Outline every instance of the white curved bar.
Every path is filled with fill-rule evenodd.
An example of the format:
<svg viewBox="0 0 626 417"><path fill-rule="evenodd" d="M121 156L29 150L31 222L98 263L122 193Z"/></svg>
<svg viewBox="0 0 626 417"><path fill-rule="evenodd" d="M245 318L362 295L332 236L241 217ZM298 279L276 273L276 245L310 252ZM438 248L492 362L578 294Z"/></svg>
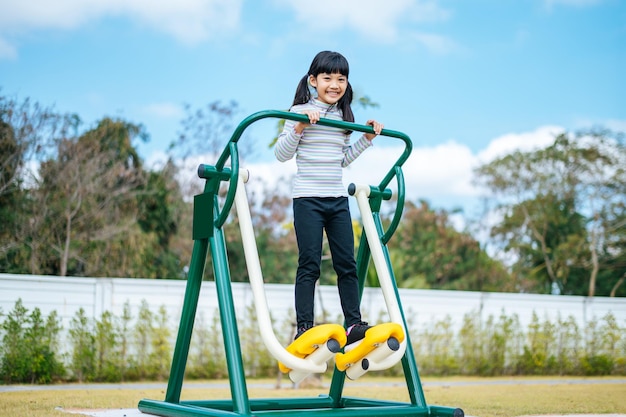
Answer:
<svg viewBox="0 0 626 417"><path fill-rule="evenodd" d="M324 366L324 372L327 368L327 362L337 353L330 350L326 342L318 347L315 351L306 357L306 360L314 363L317 365ZM294 383L298 383L304 379L312 373L305 370L297 369L292 369L289 373L289 377Z"/></svg>
<svg viewBox="0 0 626 417"><path fill-rule="evenodd" d="M355 196L361 214L361 218L371 252L373 262L377 272L380 284L391 321L401 325L406 336L407 332L403 323L403 318L397 301L391 276L389 272L378 233L373 219L373 215L370 207L368 199L371 187L362 185L356 185L354 196ZM387 369L397 363L402 357L406 349L406 338L400 344L400 348L379 362L376 363L374 367L370 366L368 370L380 370Z"/></svg>
<svg viewBox="0 0 626 417"><path fill-rule="evenodd" d="M238 178L238 182L235 197L235 204L240 226L246 263L255 304L261 336L267 348L275 358L289 368L308 371L308 373L322 373L326 371L327 367L326 363L321 364L294 356L287 351L277 339L273 330L270 314L264 290L264 284L249 207L244 181L248 180L248 171L241 169Z"/></svg>

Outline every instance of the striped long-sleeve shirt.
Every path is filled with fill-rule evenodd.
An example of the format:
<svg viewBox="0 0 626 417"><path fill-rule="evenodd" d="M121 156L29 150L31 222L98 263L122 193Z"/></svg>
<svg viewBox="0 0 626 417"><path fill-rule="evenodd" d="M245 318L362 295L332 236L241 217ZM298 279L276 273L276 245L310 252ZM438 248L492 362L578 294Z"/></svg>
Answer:
<svg viewBox="0 0 626 417"><path fill-rule="evenodd" d="M366 149L373 145L363 134L356 143L350 144L350 135L342 130L316 124L307 126L299 136L294 129L295 121L286 120L283 130L279 136L275 148L275 155L279 161L284 162L296 156L297 171L292 194L293 198L304 197L339 197L348 195L342 180L342 169L350 164ZM312 98L309 103L293 106L290 112L301 113L306 110L320 110L320 117L337 120L343 120L341 112L336 106L327 104Z"/></svg>

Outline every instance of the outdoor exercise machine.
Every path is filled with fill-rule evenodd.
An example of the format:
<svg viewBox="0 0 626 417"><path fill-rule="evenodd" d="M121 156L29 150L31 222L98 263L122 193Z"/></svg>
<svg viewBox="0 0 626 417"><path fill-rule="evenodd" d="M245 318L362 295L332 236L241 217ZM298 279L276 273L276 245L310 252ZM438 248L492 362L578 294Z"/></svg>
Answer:
<svg viewBox="0 0 626 417"><path fill-rule="evenodd" d="M463 410L456 408L426 404L388 251L387 244L399 225L404 204L405 192L402 168L412 151L412 142L408 136L400 132L384 129L380 135L404 141L404 151L378 186L349 184L349 194L356 198L363 226L357 257L357 270L361 294L371 260L374 264L389 316L390 322L377 325L368 330L364 339L350 351L345 351L346 336L344 327L338 324L319 325L308 331L285 348L278 340L273 331L245 188L249 173L239 167L238 142L246 128L258 120L270 118L308 122L308 116L288 112L268 110L252 114L239 124L215 165L199 165L198 175L205 180L204 192L194 197L193 237L194 243L180 323L167 389L164 401L142 399L137 407L144 413L167 417L195 417L288 416L292 417L317 416L362 417L371 416L464 417ZM335 367L328 395L311 398L291 398L249 399L233 299L223 226L234 203L239 220L246 262L261 336L269 352L276 358L280 370L297 382L312 374L325 372L329 361L334 357ZM208 249L211 253L232 399L180 401L180 398ZM368 372L390 368L400 361L402 365L410 402L389 401L343 396L345 378L356 379ZM395 177L397 185L396 206L393 217L385 231L380 216L382 200L391 200L392 192L387 187ZM321 118L318 124L340 129L374 134L371 126ZM217 198L222 183L227 183L228 189L224 198Z"/></svg>

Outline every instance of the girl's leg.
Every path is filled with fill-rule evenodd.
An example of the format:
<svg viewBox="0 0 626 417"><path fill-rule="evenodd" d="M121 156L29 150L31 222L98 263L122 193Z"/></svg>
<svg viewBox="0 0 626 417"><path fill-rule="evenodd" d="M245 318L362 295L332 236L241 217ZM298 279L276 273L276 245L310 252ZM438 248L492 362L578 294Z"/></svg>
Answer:
<svg viewBox="0 0 626 417"><path fill-rule="evenodd" d="M323 213L321 209L319 199L313 198L297 198L293 200L294 224L299 253L295 287L295 307L298 330L301 326L307 328L313 326L314 320L314 307L315 285L320 275L320 269L323 233Z"/></svg>
<svg viewBox="0 0 626 417"><path fill-rule="evenodd" d="M360 303L360 298L356 264L354 253L354 241L351 216L347 196L342 198L332 199L332 206L328 207L328 215L326 225L326 233L330 248L333 263L333 267L337 274L337 283L342 307L347 327L357 323L361 322Z"/></svg>

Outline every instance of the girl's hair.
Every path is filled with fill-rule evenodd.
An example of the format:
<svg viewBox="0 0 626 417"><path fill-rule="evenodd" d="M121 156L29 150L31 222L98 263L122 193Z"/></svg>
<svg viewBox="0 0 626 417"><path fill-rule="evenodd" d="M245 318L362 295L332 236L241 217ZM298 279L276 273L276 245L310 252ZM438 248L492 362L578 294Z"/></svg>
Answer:
<svg viewBox="0 0 626 417"><path fill-rule="evenodd" d="M346 79L349 75L349 66L348 62L344 56L337 52L327 51L322 51L317 54L313 60L307 74L299 82L295 95L293 105L309 103L311 96L311 92L309 88L308 81L311 75L315 77L322 73L345 75ZM354 122L354 115L351 107L351 103L353 99L353 89L348 81L346 90L344 94L337 104L342 113L344 121Z"/></svg>

